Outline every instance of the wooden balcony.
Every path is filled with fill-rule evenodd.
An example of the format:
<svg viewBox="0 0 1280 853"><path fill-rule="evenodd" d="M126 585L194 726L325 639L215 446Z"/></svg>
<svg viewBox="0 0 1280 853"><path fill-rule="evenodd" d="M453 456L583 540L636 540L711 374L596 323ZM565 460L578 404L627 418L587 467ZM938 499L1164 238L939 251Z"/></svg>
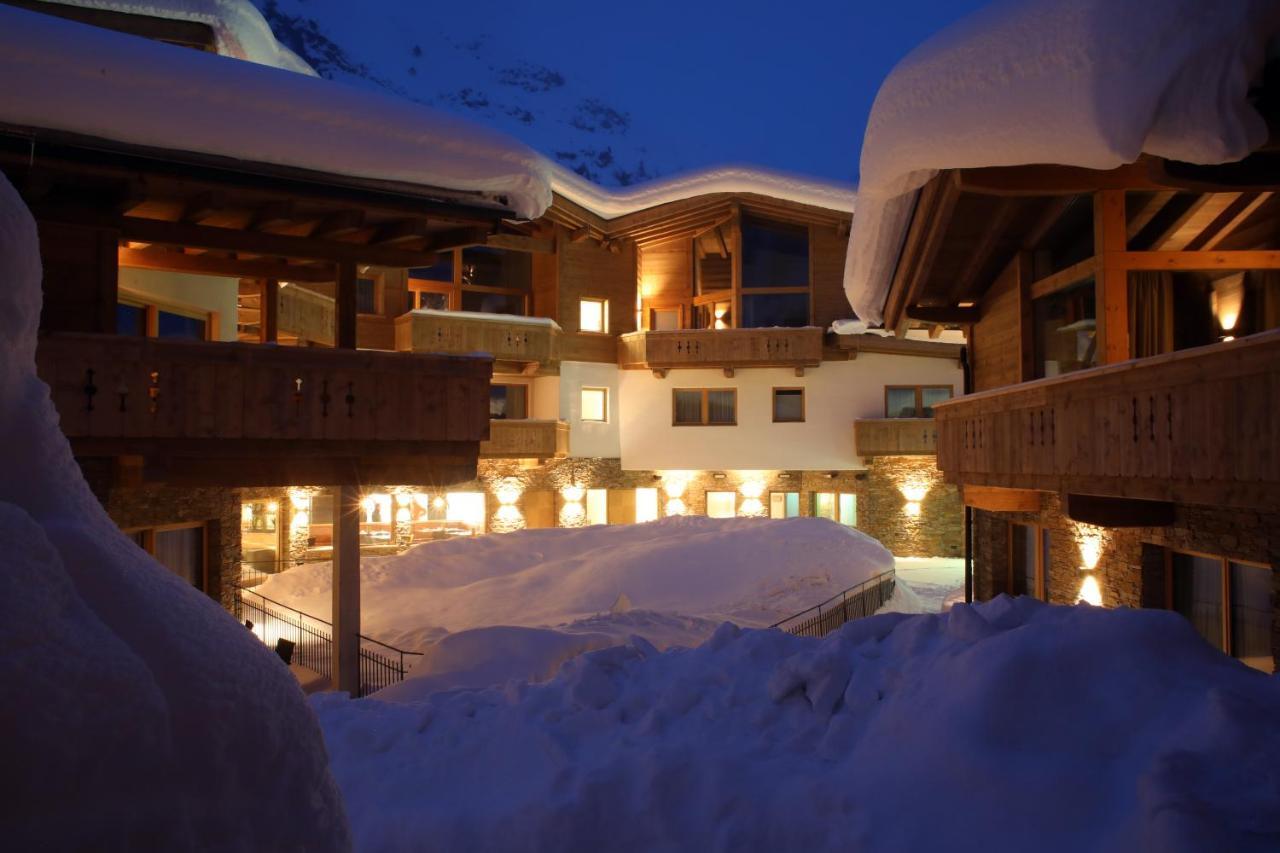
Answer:
<svg viewBox="0 0 1280 853"><path fill-rule="evenodd" d="M532 374L541 368L555 365L559 359L559 327L549 320L501 315L487 315L469 312L416 310L396 318L396 349L403 352L468 355L482 353L491 355L501 372L523 372Z"/></svg>
<svg viewBox="0 0 1280 853"><path fill-rule="evenodd" d="M934 455L937 451L937 428L933 418L895 418L891 419L863 419L855 421L855 446L857 455L862 457L910 455Z"/></svg>
<svg viewBox="0 0 1280 853"><path fill-rule="evenodd" d="M113 457L141 480L189 484L260 485L379 483L435 485L474 477L479 442L487 437L491 364L488 359L151 339L107 335L59 334L41 338L37 355L38 374L49 384L62 427L78 457Z"/></svg>
<svg viewBox="0 0 1280 853"><path fill-rule="evenodd" d="M724 368L728 370L741 368L778 367L806 368L819 365L822 359L823 331L816 327L788 328L658 331L643 331L621 335L619 342L619 366L626 369L651 369L657 371L693 368Z"/></svg>
<svg viewBox="0 0 1280 853"><path fill-rule="evenodd" d="M1097 368L959 398L935 406L939 437L938 463L948 481L961 484L1056 491L1086 495L1244 507L1280 506L1280 329L1231 342Z"/></svg>
<svg viewBox="0 0 1280 853"><path fill-rule="evenodd" d="M536 459L563 458L569 454L569 426L566 422L545 420L491 420L489 439L480 444L480 456L487 458L531 458Z"/></svg>

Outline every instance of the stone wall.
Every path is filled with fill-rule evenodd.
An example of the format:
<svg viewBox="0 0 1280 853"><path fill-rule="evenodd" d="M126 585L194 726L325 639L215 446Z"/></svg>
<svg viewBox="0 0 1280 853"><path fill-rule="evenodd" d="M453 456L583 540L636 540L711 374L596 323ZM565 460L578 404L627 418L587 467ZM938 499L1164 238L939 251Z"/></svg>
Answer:
<svg viewBox="0 0 1280 853"><path fill-rule="evenodd" d="M870 463L859 500L858 527L880 541L897 556L928 556L963 557L963 507L957 488L944 482L933 456L874 457Z"/></svg>
<svg viewBox="0 0 1280 853"><path fill-rule="evenodd" d="M1068 605L1079 600L1089 578L1096 584L1102 606L1165 606L1165 580L1162 561L1151 562L1152 546L1206 554L1272 566L1273 595L1273 649L1280 653L1280 573L1274 570L1280 566L1280 512L1249 511L1197 505L1177 505L1174 524L1157 528L1099 528L1075 522L1065 516L1058 495L1044 494L1040 513L998 513L975 510L974 553L975 596L982 601L1008 590L1008 522L1041 524L1050 531L1050 559L1048 569L1049 602ZM1096 558L1096 567L1090 571L1085 566ZM1148 564L1144 572L1144 545Z"/></svg>

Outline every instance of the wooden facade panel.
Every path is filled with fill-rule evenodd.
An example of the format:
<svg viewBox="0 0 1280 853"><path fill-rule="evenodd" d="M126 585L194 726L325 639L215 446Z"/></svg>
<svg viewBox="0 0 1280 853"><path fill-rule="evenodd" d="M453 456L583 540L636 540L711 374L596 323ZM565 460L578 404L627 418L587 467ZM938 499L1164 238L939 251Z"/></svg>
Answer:
<svg viewBox="0 0 1280 853"><path fill-rule="evenodd" d="M118 293L118 263L119 230L58 223L40 220L38 230L43 276L44 301L40 318L40 330L54 332L114 333Z"/></svg>
<svg viewBox="0 0 1280 853"><path fill-rule="evenodd" d="M543 420L491 420L489 424L489 439L480 444L480 456L488 458L528 458L541 459L565 457L568 453L569 428L566 422Z"/></svg>
<svg viewBox="0 0 1280 853"><path fill-rule="evenodd" d="M558 241L559 248L558 291L558 322L566 333L579 332L579 301L583 296L608 300L608 333L615 335L635 331L636 246L630 241L623 241L616 252L589 240L575 242L563 238Z"/></svg>
<svg viewBox="0 0 1280 853"><path fill-rule="evenodd" d="M855 421L855 446L857 455L865 457L888 455L934 455L937 451L937 431L934 418L897 418L893 419L868 419Z"/></svg>
<svg viewBox="0 0 1280 853"><path fill-rule="evenodd" d="M716 367L816 366L822 361L823 331L815 327L797 328L737 329L640 332L622 336L619 348L619 363L622 368L653 369Z"/></svg>
<svg viewBox="0 0 1280 853"><path fill-rule="evenodd" d="M1280 502L1280 455L1276 450L1276 400L1280 398L1280 329L1229 342L1075 373L948 401L935 408L939 434L939 466L948 480L957 484L1046 490L1174 502L1242 506Z"/></svg>
<svg viewBox="0 0 1280 853"><path fill-rule="evenodd" d="M638 274L643 297L646 303L662 306L674 305L691 299L693 292L692 247L689 238L672 242L642 247L638 260Z"/></svg>
<svg viewBox="0 0 1280 853"><path fill-rule="evenodd" d="M983 299L981 318L973 327L971 338L974 386L975 391L982 391L1018 383L1023 380L1021 360L1023 331L1022 300L1017 260L1006 266Z"/></svg>
<svg viewBox="0 0 1280 853"><path fill-rule="evenodd" d="M853 317L852 311L844 291L844 268L848 237L831 227L811 226L810 231L811 243L812 319L813 325L828 329L833 321Z"/></svg>
<svg viewBox="0 0 1280 853"><path fill-rule="evenodd" d="M395 338L397 350L418 353L464 355L479 353L489 353L495 360L534 364L549 364L559 360L559 333L551 324L533 323L496 314L491 317L420 311L403 315L395 320L396 330Z"/></svg>

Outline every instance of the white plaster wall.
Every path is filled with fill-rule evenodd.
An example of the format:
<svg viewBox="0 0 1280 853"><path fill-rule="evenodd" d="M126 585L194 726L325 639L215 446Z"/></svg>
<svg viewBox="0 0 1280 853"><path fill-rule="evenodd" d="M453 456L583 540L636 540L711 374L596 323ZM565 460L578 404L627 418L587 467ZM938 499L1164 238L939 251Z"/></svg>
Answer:
<svg viewBox="0 0 1280 853"><path fill-rule="evenodd" d="M881 354L864 354L848 362L827 361L798 378L792 369L744 369L727 379L721 370L671 370L663 380L644 370L621 370L621 405L616 411L620 415L622 468L630 470L846 470L863 468L855 452L853 422L859 418L883 418L885 385L952 384L956 395L962 393L962 372L955 360ZM672 426L672 388L732 388L738 389L738 424L734 426ZM772 388L804 387L807 419L805 423L772 423Z"/></svg>
<svg viewBox="0 0 1280 853"><path fill-rule="evenodd" d="M238 280L234 278L121 267L118 276L119 288L124 294L175 307L218 313L218 340L237 341L238 297Z"/></svg>
<svg viewBox="0 0 1280 853"><path fill-rule="evenodd" d="M619 426L627 405L620 392L619 369L613 364L574 362L561 362L559 381L559 418L570 425L569 449L572 457L618 458L621 454ZM583 386L608 388L608 420L604 423L581 421L581 389ZM541 400L534 405L541 406Z"/></svg>
<svg viewBox="0 0 1280 853"><path fill-rule="evenodd" d="M558 420L560 416L560 376L547 376L534 378L531 385L532 404L530 408L530 417L537 420Z"/></svg>

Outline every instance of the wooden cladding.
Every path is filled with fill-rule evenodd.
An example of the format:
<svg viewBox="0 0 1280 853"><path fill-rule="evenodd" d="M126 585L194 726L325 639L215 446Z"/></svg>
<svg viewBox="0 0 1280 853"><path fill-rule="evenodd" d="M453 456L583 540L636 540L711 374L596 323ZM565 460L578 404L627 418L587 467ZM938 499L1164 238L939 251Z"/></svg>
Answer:
<svg viewBox="0 0 1280 853"><path fill-rule="evenodd" d="M560 421L538 420L492 420L490 424L490 438L480 444L480 456L487 458L531 458L536 459L563 458L569 454L569 428L567 423Z"/></svg>
<svg viewBox="0 0 1280 853"><path fill-rule="evenodd" d="M447 451L462 466L488 432L490 362L486 359L435 358L394 353L326 350L79 334L57 334L41 338L37 355L38 374L49 384L61 425L79 456L183 456L207 467L221 459L264 459L264 468L279 457L309 457L308 476L329 476L324 462L332 458L417 457L404 482L427 476L433 451ZM224 463L216 481L228 484L289 483L289 478ZM348 464L342 472L366 470Z"/></svg>
<svg viewBox="0 0 1280 853"><path fill-rule="evenodd" d="M396 318L396 350L436 354L459 354L488 353L496 361L518 363L531 366L552 364L559 361L559 329L550 323L530 322L499 315L485 316L418 311Z"/></svg>
<svg viewBox="0 0 1280 853"><path fill-rule="evenodd" d="M822 361L823 330L815 327L796 328L694 330L637 332L621 336L618 348L620 366L627 369L668 369L722 367L727 368L818 366Z"/></svg>
<svg viewBox="0 0 1280 853"><path fill-rule="evenodd" d="M886 419L862 419L855 421L855 448L858 456L934 455L937 451L938 433L934 418L890 418Z"/></svg>
<svg viewBox="0 0 1280 853"><path fill-rule="evenodd" d="M1280 347L1280 329L1229 342L1076 373L982 393L940 404L935 411L939 432L938 463L948 482L1225 506L1280 505Z"/></svg>

